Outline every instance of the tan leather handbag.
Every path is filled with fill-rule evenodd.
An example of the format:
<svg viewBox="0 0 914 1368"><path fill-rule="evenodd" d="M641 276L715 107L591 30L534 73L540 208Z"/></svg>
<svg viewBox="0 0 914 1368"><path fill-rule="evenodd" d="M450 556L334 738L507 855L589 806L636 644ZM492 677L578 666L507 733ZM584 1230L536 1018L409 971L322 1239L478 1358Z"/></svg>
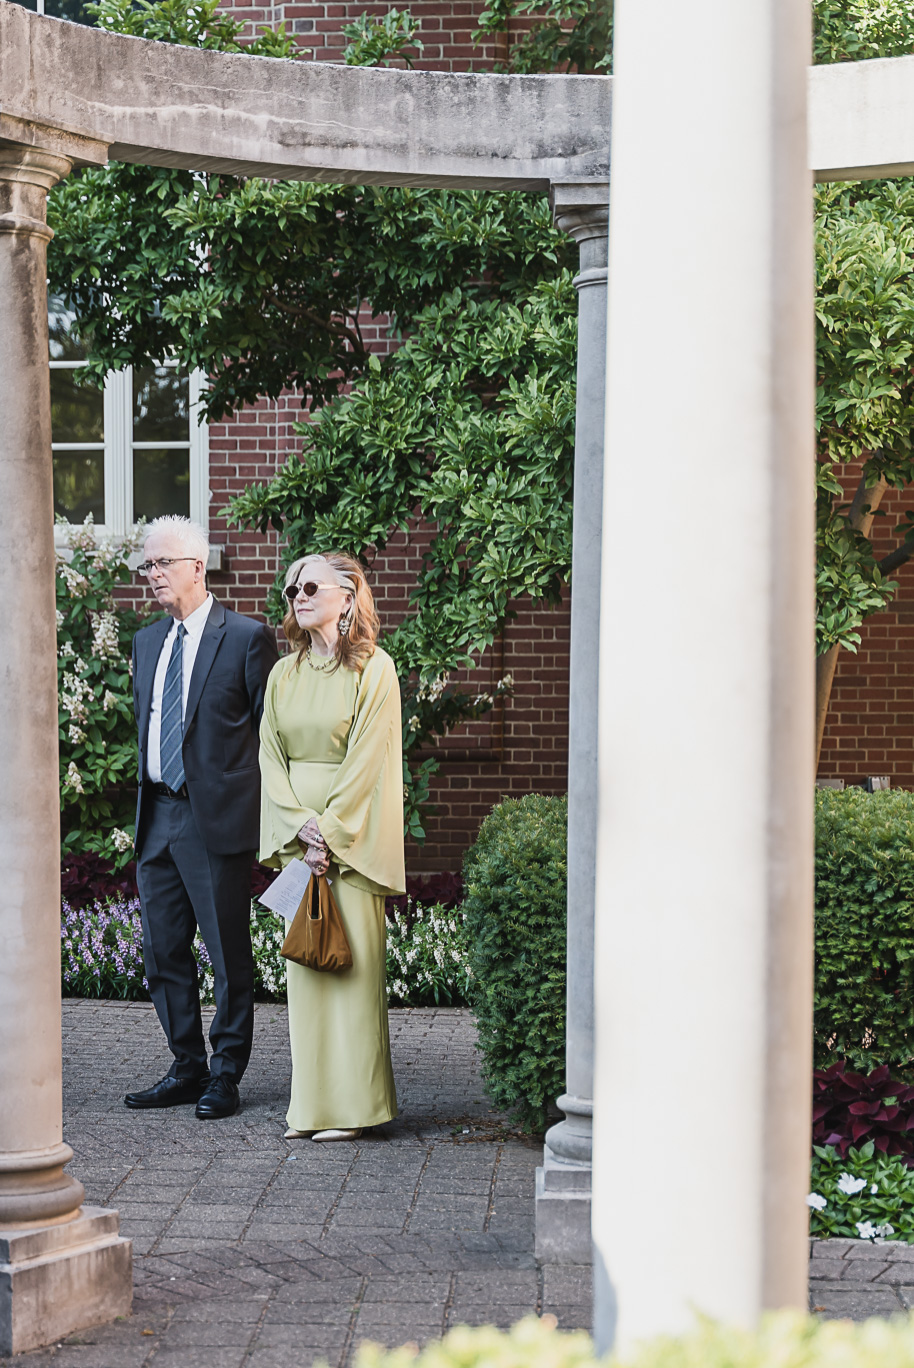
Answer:
<svg viewBox="0 0 914 1368"><path fill-rule="evenodd" d="M282 956L294 962L317 971L338 972L352 967L353 958L339 911L331 892L326 876L312 873L307 889L292 921L280 952Z"/></svg>

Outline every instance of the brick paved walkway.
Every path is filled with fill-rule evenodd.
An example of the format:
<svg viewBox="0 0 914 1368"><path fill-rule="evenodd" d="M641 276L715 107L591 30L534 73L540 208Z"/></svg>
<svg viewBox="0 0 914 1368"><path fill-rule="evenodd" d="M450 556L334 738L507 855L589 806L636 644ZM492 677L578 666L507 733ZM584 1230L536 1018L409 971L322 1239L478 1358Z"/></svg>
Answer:
<svg viewBox="0 0 914 1368"><path fill-rule="evenodd" d="M253 1061L243 1087L244 1109L226 1122L198 1123L191 1108L133 1114L123 1107L124 1092L154 1082L168 1067L170 1057L150 1006L73 1000L64 1004L64 1134L76 1153L71 1169L86 1184L88 1201L119 1208L123 1232L134 1240L136 1296L131 1319L73 1335L60 1345L15 1359L16 1368L307 1368L316 1358L344 1368L361 1340L370 1339L389 1345L434 1339L455 1323L509 1325L526 1313L552 1312L563 1328L590 1327L590 1278L588 1269L537 1269L533 1257L533 1174L543 1151L489 1104L481 1084L472 1021L463 1010L416 1010L391 1012L392 1049L402 1116L354 1144L318 1145L282 1140L289 1071L285 1008L263 1003L257 1007ZM914 1305L914 1245L814 1240L810 1268L810 1307L823 1316L895 1315Z"/></svg>
<svg viewBox="0 0 914 1368"><path fill-rule="evenodd" d="M455 1322L509 1324L530 1311L551 1311L565 1328L590 1327L589 1270L537 1270L533 1257L533 1173L543 1151L489 1104L480 1082L472 1023L466 1011L411 1010L391 1012L392 1049L402 1117L355 1143L324 1145L282 1139L289 1074L286 1010L268 1003L257 1006L254 1056L242 1088L243 1110L228 1121L198 1123L190 1107L134 1114L123 1107L124 1092L156 1081L168 1068L169 1054L150 1006L76 1001L64 1003L64 1135L76 1152L70 1169L86 1184L88 1201L120 1209L123 1233L134 1239L136 1296L131 1319L72 1336L57 1347L18 1357L21 1368L252 1368L307 1368L316 1357L342 1368L363 1338L392 1345L435 1338Z"/></svg>
<svg viewBox="0 0 914 1368"><path fill-rule="evenodd" d="M914 1246L898 1241L874 1242L831 1239L811 1241L810 1280L810 1308L827 1317L844 1317L860 1320L870 1317L902 1314L914 1307Z"/></svg>

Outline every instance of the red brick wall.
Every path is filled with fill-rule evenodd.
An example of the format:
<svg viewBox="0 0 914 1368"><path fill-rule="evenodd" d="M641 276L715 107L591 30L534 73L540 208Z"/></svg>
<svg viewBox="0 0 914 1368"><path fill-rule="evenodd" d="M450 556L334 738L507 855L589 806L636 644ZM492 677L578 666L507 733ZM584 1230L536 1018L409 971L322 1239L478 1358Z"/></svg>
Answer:
<svg viewBox="0 0 914 1368"><path fill-rule="evenodd" d="M819 768L819 777L840 778L848 784L862 784L869 776L890 776L893 787L914 789L914 563L909 563L897 573L898 588L891 608L868 619L861 629L861 643L856 655L844 650L839 654ZM906 512L914 510L914 491L888 492L884 498L872 533L877 556L885 555L901 540L894 531Z"/></svg>
<svg viewBox="0 0 914 1368"><path fill-rule="evenodd" d="M496 62L505 62L510 44L536 21L526 17L512 19L507 34L493 35L489 41L475 45L471 37L477 29L479 16L486 7L482 0L400 0L395 3L367 4L362 0L347 0L343 3L329 3L325 0L278 0L273 4L223 3L223 7L246 21L248 32L253 35L260 25L275 26L284 21L288 33L304 48L311 51L311 60L342 61L342 52L348 41L341 30L364 13L382 16L391 8L408 9L419 22L418 36L425 46L411 54L414 68L448 71L490 70Z"/></svg>

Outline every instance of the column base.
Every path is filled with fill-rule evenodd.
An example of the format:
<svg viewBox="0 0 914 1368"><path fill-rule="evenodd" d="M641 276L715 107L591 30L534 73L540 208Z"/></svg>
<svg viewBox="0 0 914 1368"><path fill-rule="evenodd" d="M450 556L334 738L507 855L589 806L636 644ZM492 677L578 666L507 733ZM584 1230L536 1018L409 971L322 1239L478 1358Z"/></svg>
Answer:
<svg viewBox="0 0 914 1368"><path fill-rule="evenodd" d="M132 1241L119 1236L118 1212L85 1205L73 1220L36 1229L0 1228L0 1358L41 1347L74 1331L129 1314L132 1302Z"/></svg>
<svg viewBox="0 0 914 1368"><path fill-rule="evenodd" d="M591 1184L592 1170L590 1164L569 1162L557 1159L548 1144L544 1147L544 1164L536 1170L535 1218L535 1256L539 1264L590 1265L592 1261L591 1216Z"/></svg>

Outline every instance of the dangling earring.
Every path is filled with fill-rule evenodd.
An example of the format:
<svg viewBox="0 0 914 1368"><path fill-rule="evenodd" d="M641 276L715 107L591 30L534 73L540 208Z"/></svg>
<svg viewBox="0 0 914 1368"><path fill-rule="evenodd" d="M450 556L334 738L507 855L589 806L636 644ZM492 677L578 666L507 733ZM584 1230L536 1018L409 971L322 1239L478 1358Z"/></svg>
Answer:
<svg viewBox="0 0 914 1368"><path fill-rule="evenodd" d="M349 632L351 625L351 612L350 615L342 614L341 615L338 622L338 629L341 636L346 636Z"/></svg>

